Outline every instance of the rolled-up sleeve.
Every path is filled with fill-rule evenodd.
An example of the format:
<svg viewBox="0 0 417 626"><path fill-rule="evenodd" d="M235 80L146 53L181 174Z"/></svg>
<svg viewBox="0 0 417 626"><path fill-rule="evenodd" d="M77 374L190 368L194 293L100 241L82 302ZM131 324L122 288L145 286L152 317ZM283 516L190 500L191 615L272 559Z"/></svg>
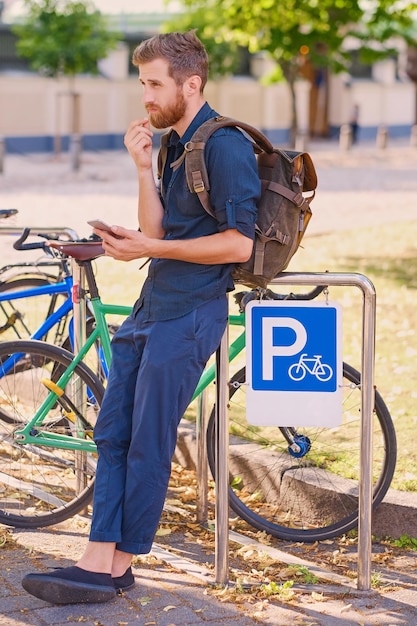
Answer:
<svg viewBox="0 0 417 626"><path fill-rule="evenodd" d="M209 140L206 147L206 163L210 185L210 201L217 217L219 232L233 228L253 240L256 217L256 207L261 191L261 185L258 174L256 158L250 141L238 130L232 127L218 130Z"/></svg>

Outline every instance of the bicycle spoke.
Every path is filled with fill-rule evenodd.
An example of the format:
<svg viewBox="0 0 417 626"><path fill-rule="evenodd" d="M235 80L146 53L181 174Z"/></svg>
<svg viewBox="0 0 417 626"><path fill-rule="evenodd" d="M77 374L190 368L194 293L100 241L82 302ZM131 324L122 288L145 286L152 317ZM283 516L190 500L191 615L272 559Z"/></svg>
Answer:
<svg viewBox="0 0 417 626"><path fill-rule="evenodd" d="M100 382L88 368L81 364L76 367L59 399L55 394L42 423L35 423L30 431L35 440L22 443L25 427L48 396L50 387L56 389L56 382L51 380L52 373L57 371L64 372L73 359L73 355L59 348L35 341L0 343L0 363L4 363L14 351L23 356L28 366L22 371L18 362L13 370L0 378L0 453L0 522L19 527L37 527L52 524L64 520L85 507L91 499L96 467L96 459L93 453L71 448L71 438L83 436L91 441L93 427L104 390ZM86 401L86 392L78 393L87 387L93 400ZM49 438L44 440L53 446L42 445L43 433ZM67 447L63 449L60 438L64 436Z"/></svg>
<svg viewBox="0 0 417 626"><path fill-rule="evenodd" d="M299 541L311 541L333 537L356 526L358 516L360 433L360 379L356 371L345 364L344 369L343 422L338 428L264 428L248 424L246 420L245 371L241 370L232 380L229 409L231 439L229 449L230 483L229 498L232 509L252 525L277 537ZM374 504L378 503L386 493L394 472L396 456L395 432L389 412L377 393L373 436ZM214 413L209 422L208 453L211 470L215 471L214 457L215 443Z"/></svg>

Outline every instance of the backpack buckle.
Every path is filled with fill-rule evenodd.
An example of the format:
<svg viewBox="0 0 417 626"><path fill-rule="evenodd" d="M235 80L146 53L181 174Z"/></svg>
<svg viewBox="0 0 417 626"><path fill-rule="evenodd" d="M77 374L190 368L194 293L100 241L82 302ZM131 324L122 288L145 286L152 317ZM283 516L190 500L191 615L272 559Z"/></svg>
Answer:
<svg viewBox="0 0 417 626"><path fill-rule="evenodd" d="M200 193L204 191L205 187L203 179L200 171L193 171L192 174L193 188L195 193Z"/></svg>

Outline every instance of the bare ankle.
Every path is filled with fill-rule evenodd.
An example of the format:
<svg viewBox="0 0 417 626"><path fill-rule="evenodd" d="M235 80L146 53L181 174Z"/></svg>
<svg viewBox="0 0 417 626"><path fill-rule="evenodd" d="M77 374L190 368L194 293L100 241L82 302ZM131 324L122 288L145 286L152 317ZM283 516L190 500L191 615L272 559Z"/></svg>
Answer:
<svg viewBox="0 0 417 626"><path fill-rule="evenodd" d="M133 556L131 553L127 553L116 549L114 553L113 561L111 571L112 577L119 577L124 575L126 571L131 565L132 560Z"/></svg>
<svg viewBox="0 0 417 626"><path fill-rule="evenodd" d="M83 554L77 563L77 566L88 571L99 573L111 573L112 566L115 549L115 543L95 542L89 542Z"/></svg>

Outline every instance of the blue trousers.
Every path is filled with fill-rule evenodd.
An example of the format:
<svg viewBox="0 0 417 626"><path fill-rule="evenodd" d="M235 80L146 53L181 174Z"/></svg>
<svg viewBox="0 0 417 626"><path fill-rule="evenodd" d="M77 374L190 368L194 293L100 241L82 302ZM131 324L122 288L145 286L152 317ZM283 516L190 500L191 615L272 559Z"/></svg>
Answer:
<svg viewBox="0 0 417 626"><path fill-rule="evenodd" d="M175 450L178 425L190 401L209 357L217 349L227 323L227 298L223 296L199 307L181 318L166 321L146 322L141 309L133 311L117 332L112 341L112 361L108 383L94 433L98 456L90 540L101 542L116 542L117 549L134 554L144 554L150 551L163 508L171 471L171 461Z"/></svg>

